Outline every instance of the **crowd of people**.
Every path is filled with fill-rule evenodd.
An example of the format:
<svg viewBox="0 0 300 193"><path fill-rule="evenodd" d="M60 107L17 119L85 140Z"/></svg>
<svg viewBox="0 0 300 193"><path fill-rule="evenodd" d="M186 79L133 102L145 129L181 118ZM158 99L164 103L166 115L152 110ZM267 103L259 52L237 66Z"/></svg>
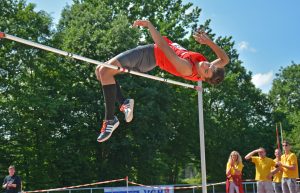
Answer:
<svg viewBox="0 0 300 193"><path fill-rule="evenodd" d="M283 141L282 146L285 153L282 154L280 149L275 149L274 156L276 157L273 159L267 157L265 148L261 147L248 153L245 157L246 160L250 160L255 166L256 170L255 179L257 182L257 193L297 193L297 186L296 179L299 178L298 166L298 162L295 153L291 152L291 144L287 141ZM231 151L226 167L226 193L244 193L242 182L243 161L241 155L236 151ZM15 174L15 168L12 164L8 169L9 175L4 178L2 187L5 193L17 193L21 192L22 187L21 178Z"/></svg>
<svg viewBox="0 0 300 193"><path fill-rule="evenodd" d="M297 157L291 150L291 144L287 141L283 141L282 146L285 154L281 154L281 149L275 149L274 156L275 154L275 158L273 159L267 157L265 148L261 147L257 149L252 151L245 156L245 159L251 161L255 166L256 170L255 179L257 182L257 193L297 193L297 186L296 179L299 178ZM242 171L244 166L240 154L236 151L232 151L229 157L226 168L226 174L227 178L226 183L226 193L243 193L242 178Z"/></svg>

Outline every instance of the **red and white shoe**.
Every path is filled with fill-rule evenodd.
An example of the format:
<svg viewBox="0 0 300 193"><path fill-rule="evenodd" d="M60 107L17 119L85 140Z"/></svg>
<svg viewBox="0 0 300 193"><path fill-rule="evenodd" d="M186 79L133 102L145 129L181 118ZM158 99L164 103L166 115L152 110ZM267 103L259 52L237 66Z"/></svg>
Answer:
<svg viewBox="0 0 300 193"><path fill-rule="evenodd" d="M119 121L116 116L115 116L113 120L104 120L103 123L100 133L99 137L97 139L98 142L103 142L109 139L111 136L114 130L118 127L120 122Z"/></svg>
<svg viewBox="0 0 300 193"><path fill-rule="evenodd" d="M122 105L121 104L120 111L122 111L124 113L125 117L125 121L127 122L131 122L133 118L134 103L134 99L126 99Z"/></svg>

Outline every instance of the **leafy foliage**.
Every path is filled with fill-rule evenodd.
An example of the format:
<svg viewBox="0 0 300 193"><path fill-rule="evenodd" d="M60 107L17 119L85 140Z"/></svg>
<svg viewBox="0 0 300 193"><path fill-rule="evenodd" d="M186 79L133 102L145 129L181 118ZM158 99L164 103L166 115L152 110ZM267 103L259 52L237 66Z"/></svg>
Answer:
<svg viewBox="0 0 300 193"><path fill-rule="evenodd" d="M284 131L284 137L291 141L294 146L293 152L294 150L297 154L299 158L300 154L300 148L299 144L300 144L299 138L300 130L299 124L300 118L300 96L300 65L293 63L291 65L285 68L281 68L280 72L277 74L270 92L270 98L272 102L273 112L273 117L277 123L282 122L282 126Z"/></svg>
<svg viewBox="0 0 300 193"><path fill-rule="evenodd" d="M119 75L117 79L126 95L136 99L135 118L131 124L127 124L123 121L114 136L107 143L99 144L95 141L104 113L102 92L94 74L95 66L68 58L62 57L3 39L0 43L0 98L1 108L0 139L2 159L0 168L3 172L10 163L15 164L24 181L25 189L35 189L64 186L123 177L129 175L129 178L148 184L189 182L185 178L184 171L188 166L200 167L197 92L129 75ZM171 0L137 1L121 0L112 1L106 0L74 0L73 6L65 8L56 30L52 30L51 18L44 11L34 12L34 4L27 4L21 0L1 1L0 30L13 35L58 48L100 61L105 61L114 56L139 44L152 43L151 38L146 30L136 30L129 27L135 19L146 18L150 19L160 32L187 48L204 54L208 60L216 59L210 49L195 42L191 36L191 32L198 27L200 8L193 8L191 3L183 4L181 0ZM229 153L233 150L237 150L243 155L260 146L265 146L269 151L274 147L275 137L272 127L271 106L270 100L251 84L251 73L245 70L235 49L232 37L217 37L210 28L208 19L201 27L230 55L231 63L226 67L227 75L224 83L216 87L204 84L204 109L207 168L209 180L214 181L224 180L226 163ZM156 69L151 74L187 82ZM246 166L244 174L247 178L253 177L253 168ZM117 112L119 119L124 115ZM196 172L195 179L201 175Z"/></svg>

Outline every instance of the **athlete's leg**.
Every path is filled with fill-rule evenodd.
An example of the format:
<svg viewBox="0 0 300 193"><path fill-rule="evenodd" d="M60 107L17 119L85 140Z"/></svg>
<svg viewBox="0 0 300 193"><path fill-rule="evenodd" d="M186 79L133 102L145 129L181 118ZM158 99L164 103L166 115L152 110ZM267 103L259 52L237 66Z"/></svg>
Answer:
<svg viewBox="0 0 300 193"><path fill-rule="evenodd" d="M119 122L114 115L116 97L121 104L122 102L121 110L124 112L126 121L129 122L133 119L133 109L134 103L133 99L126 99L125 101L118 84L117 86L114 76L120 73L119 71L105 67L99 66L96 69L96 73L97 79L101 82L103 89L105 105L105 120L102 127L100 136L98 137L98 141L101 142L106 140L110 137L112 132L116 129L119 124ZM147 45L145 46L140 46L136 48L122 53L117 56L109 61L108 62L109 64L141 72L146 72L152 70L156 66L155 62L154 49L154 45Z"/></svg>
<svg viewBox="0 0 300 193"><path fill-rule="evenodd" d="M105 120L112 120L114 117L115 108L116 94L117 93L115 77L114 76L120 72L116 70L101 66L96 67L96 73L97 79L101 82L103 90L104 99L105 105ZM121 65L117 59L113 58L106 63L117 66L121 66Z"/></svg>
<svg viewBox="0 0 300 193"><path fill-rule="evenodd" d="M119 83L116 81L116 98L119 104L122 105L126 99L125 98L122 93Z"/></svg>
<svg viewBox="0 0 300 193"><path fill-rule="evenodd" d="M96 73L97 79L101 82L102 86L103 93L105 105L105 119L103 122L103 124L100 135L97 139L98 142L103 142L107 140L111 135L114 130L119 126L119 122L117 118L117 117L114 116L115 110L116 92L117 94L116 84L114 76L120 72L116 70L101 66L96 67ZM121 66L118 60L114 58L110 60L106 63L117 66Z"/></svg>
<svg viewBox="0 0 300 193"><path fill-rule="evenodd" d="M127 122L131 122L133 118L134 100L135 99L126 99L123 95L119 84L116 81L116 98L119 103L120 107L120 111L124 113L125 117L125 121Z"/></svg>

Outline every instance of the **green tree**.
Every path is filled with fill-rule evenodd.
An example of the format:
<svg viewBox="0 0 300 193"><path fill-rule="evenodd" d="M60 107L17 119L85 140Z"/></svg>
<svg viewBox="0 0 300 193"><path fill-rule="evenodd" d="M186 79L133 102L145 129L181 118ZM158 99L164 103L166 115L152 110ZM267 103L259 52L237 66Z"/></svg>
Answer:
<svg viewBox="0 0 300 193"><path fill-rule="evenodd" d="M106 143L98 144L96 140L104 113L101 89L94 74L95 66L35 49L5 40L1 40L0 58L1 90L0 102L1 130L0 134L1 152L6 157L1 162L4 168L14 160L22 175L28 189L55 187L124 177L128 175L132 179L148 184L177 183L184 179L183 170L192 164L199 168L199 137L197 93L195 91L133 76L125 75L117 77L126 95L136 99L135 119L130 125L123 121L114 136ZM183 4L181 0L121 1L74 0L73 6L65 8L56 31L51 31L51 20L45 12L35 12L33 3L26 5L24 1L4 1L0 9L2 13L0 27L2 31L104 62L123 51L144 43L153 43L147 31L129 28L135 19L146 18L150 19L162 34L190 49L204 54L209 61L216 58L207 47L197 44L191 37L191 31L197 28L200 9L196 7L190 13L191 3ZM230 151L234 149L240 151L242 155L259 146L264 146L271 149L275 140L271 130L271 107L266 96L251 83L251 73L246 71L238 57L232 37L218 37L211 31L208 20L203 26L211 37L230 55L231 62L226 68L228 72L224 83L216 87L204 84L204 111L206 139L207 170L211 181L223 180L225 165ZM150 74L187 82L156 69ZM252 173L246 168L247 177ZM118 112L118 117L124 116Z"/></svg>
<svg viewBox="0 0 300 193"><path fill-rule="evenodd" d="M129 126L129 130L119 138L118 133L112 140L112 144L106 147L111 151L103 157L99 157L99 163L102 167L99 173L103 174L107 173L114 174L109 168L118 168L120 164L116 163L121 151L136 158L128 161L128 168L134 168L131 177L149 183L173 183L178 181L180 171L191 162L199 163L198 139L193 136L198 136L197 96L194 92L179 88L163 85L159 83L135 77L126 76L118 78L131 97L138 99L137 103L138 111L135 115L136 121ZM229 53L232 61L229 67L229 71L225 83L219 87L211 87L205 84L205 117L207 136L208 152L215 152L208 154L208 174L216 179L222 176L226 161L231 149L236 148L245 154L249 149L249 143L254 149L265 144L269 149L273 146L274 138L271 132L270 121L270 105L265 95L255 88L251 81L251 73L247 73L238 59L238 55L233 48L232 37L215 38L219 45ZM126 1L103 2L89 1L78 1L70 8L65 10L60 28L63 35L62 39L66 48L77 48L73 50L97 50L93 45L87 49L83 49L83 44L76 43L76 39L83 39L90 38L103 29L108 31L111 27L94 21L102 18L103 14L97 16L98 11L94 12L96 16L85 21L86 15L93 17L93 10L103 6L111 7L104 13L113 12L116 18L119 13L128 15L129 23L138 18L145 17L151 19L163 35L167 35L177 40L188 48L201 52L211 60L215 57L208 48L195 43L192 39L188 40L184 38L188 31L189 27L196 28L198 19L194 16L201 12L197 7L189 17L190 22L181 22L180 14L185 13L187 6L178 6L179 1L160 1L156 4ZM130 139L131 145L112 153L115 143L114 139L121 141L124 135L129 138L122 143L128 144ZM95 39L101 39L98 44L103 43L108 48L104 54L109 50L112 54L108 58L123 50L114 50L106 40L106 32L103 36ZM152 74L175 78L156 69ZM152 42L148 33L145 32L141 35L146 37L146 42ZM220 161L214 162L216 153L221 157ZM208 20L204 27L210 32ZM132 44L121 48L127 49L136 44ZM82 53L92 57L98 57L88 53ZM97 28L91 28L92 24L99 25ZM163 6L167 3L175 3L169 6ZM125 10L121 7L131 7ZM222 136L217 134L222 130ZM158 10L163 9L163 14ZM160 124L155 124L158 119ZM88 38L85 34L91 34ZM122 42L114 42L118 45ZM215 165L219 165L217 171ZM110 22L114 19L109 17ZM211 33L213 39L215 35ZM231 141L227 142L228 137ZM107 152L107 149L101 150ZM71 30L75 29L76 33Z"/></svg>
<svg viewBox="0 0 300 193"><path fill-rule="evenodd" d="M3 76L0 80L1 86L0 104L1 108L0 114L1 118L1 131L0 138L2 158L1 163L1 171L6 171L9 164L15 164L20 173L26 180L24 184L26 187L36 183L42 183L48 180L47 171L50 169L45 160L47 156L50 156L51 150L46 142L49 137L48 134L49 128L45 127L44 122L47 116L46 107L44 101L48 100L49 87L43 86L43 76L45 72L43 68L51 58L37 50L20 44L3 39L1 40L0 59L1 66L0 67ZM0 21L0 31L18 36L34 41L38 41L45 44L52 35L51 29L51 20L48 14L42 11L35 13L33 4L26 5L24 1L7 0L9 1L1 1L0 12L1 12Z"/></svg>
<svg viewBox="0 0 300 193"><path fill-rule="evenodd" d="M273 112L273 116L276 122L282 122L284 133L284 137L290 140L294 144L293 149L297 154L299 158L300 152L300 148L299 144L300 144L299 138L300 130L299 124L300 118L300 85L300 65L293 62L291 65L280 69L280 72L276 76L273 82L272 88L269 95L272 102Z"/></svg>
<svg viewBox="0 0 300 193"><path fill-rule="evenodd" d="M126 92L126 94L134 98L139 99L136 104L137 108L135 114L136 119L133 124L127 125L122 123L119 130L109 142L104 144L97 148L97 165L95 165L100 178L111 176L111 178L124 176L130 173L130 177L148 183L163 183L167 182L172 183L178 179L179 168L188 160L189 151L182 144L189 139L174 144L175 139L174 135L179 135L177 130L182 130L182 126L189 127L188 120L181 122L184 118L179 118L176 114L183 112L189 115L195 111L182 110L181 104L184 100L186 91L159 83L154 81L142 79L138 77L122 76L117 78ZM57 36L61 41L63 48L101 61L105 61L123 51L135 47L139 41L139 37L146 36L146 42L150 41L149 34L145 31L141 34L137 33L129 28L134 20L142 17L157 18L157 20L153 20L161 30L163 34L168 34L182 38L187 32L186 28L198 21L195 15L199 16L200 10L196 9L191 14L185 14L186 10L192 5L190 4L182 6L180 1L159 1L155 2L129 1L74 1L73 7L66 8L62 15ZM96 100L98 105L104 103L99 90L98 82L94 81L94 92L100 98ZM100 120L103 115L103 109L97 110L97 116ZM94 72L93 68L80 67L91 74ZM159 74L159 71L153 71L152 74ZM163 10L167 13L162 14L159 10ZM82 75L77 79L83 79ZM178 146L182 147L179 152ZM185 103L184 107L190 103ZM181 33L175 32L179 30ZM126 15L127 19L123 16Z"/></svg>
<svg viewBox="0 0 300 193"><path fill-rule="evenodd" d="M233 37L217 37L209 27L210 19L200 27L206 30L210 37L221 47L226 51L230 58L230 62L226 67L226 77L223 83L217 86L211 86L205 83L204 86L204 113L205 131L206 157L208 180L213 182L225 180L225 169L228 158L231 151L236 150L243 156L250 151L263 145L268 150L272 150L275 138L272 132L271 119L271 105L265 94L264 94L251 83L252 73L247 71L242 65L237 52L234 48ZM216 57L208 47L198 44L190 39L182 43L186 47L204 54L210 62ZM244 178L253 178L253 165L245 161ZM195 152L199 152L198 147L196 146Z"/></svg>

